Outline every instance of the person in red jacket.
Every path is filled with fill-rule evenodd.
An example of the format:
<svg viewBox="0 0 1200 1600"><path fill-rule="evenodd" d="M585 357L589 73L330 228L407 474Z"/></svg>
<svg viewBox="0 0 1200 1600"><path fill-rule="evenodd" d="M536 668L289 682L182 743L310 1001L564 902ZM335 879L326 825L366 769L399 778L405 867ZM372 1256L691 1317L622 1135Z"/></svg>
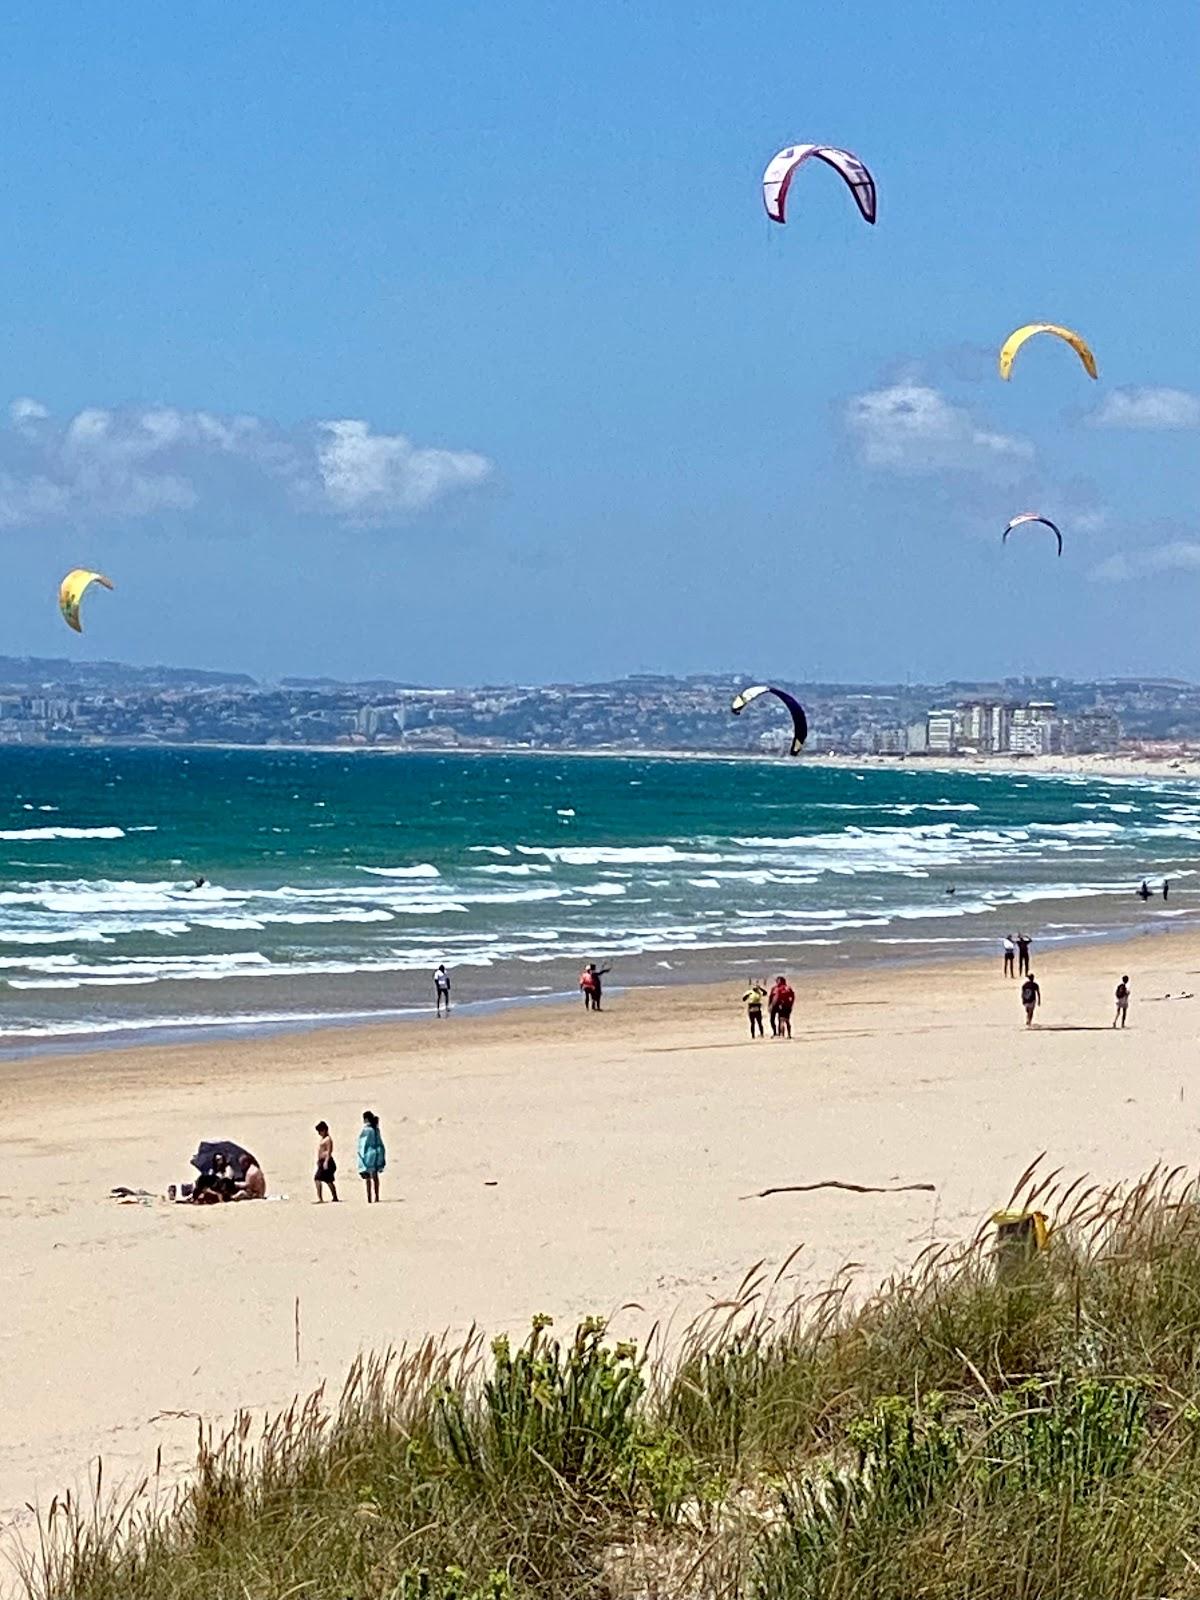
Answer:
<svg viewBox="0 0 1200 1600"><path fill-rule="evenodd" d="M795 993L783 975L779 975L772 989L769 1002L772 1017L773 1031L776 1037L791 1039L791 1016L795 1000Z"/></svg>

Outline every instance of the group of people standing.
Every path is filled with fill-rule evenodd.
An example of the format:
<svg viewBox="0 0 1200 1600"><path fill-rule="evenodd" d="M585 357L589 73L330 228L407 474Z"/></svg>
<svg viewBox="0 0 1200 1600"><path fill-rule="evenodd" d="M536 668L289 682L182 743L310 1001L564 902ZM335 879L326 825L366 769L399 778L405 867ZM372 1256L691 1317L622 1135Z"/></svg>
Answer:
<svg viewBox="0 0 1200 1600"><path fill-rule="evenodd" d="M1022 976L1023 981L1021 987L1021 1000L1025 1013L1026 1028L1032 1026L1035 1013L1041 1003L1041 990L1029 962L1031 940L1022 933L1015 938L1006 934L1003 943L1003 976L1008 977ZM1123 974L1115 990L1115 1011L1112 1028L1126 1028L1131 994L1130 977ZM1014 972L1014 961L1018 968Z"/></svg>
<svg viewBox="0 0 1200 1600"><path fill-rule="evenodd" d="M769 990L761 979L754 979L742 998L747 1014L751 1039L764 1036L763 1018L764 1006L768 1013L772 1037L791 1039L791 1017L796 994L784 975L779 975Z"/></svg>
<svg viewBox="0 0 1200 1600"><path fill-rule="evenodd" d="M367 1203L379 1202L379 1179L386 1166L386 1151L377 1114L365 1109L357 1143L357 1162L359 1175L364 1181ZM336 1184L337 1168L333 1139L327 1122L323 1120L314 1125L318 1140L314 1181L318 1203L324 1203L324 1189L328 1189L331 1200L336 1204L339 1200Z"/></svg>

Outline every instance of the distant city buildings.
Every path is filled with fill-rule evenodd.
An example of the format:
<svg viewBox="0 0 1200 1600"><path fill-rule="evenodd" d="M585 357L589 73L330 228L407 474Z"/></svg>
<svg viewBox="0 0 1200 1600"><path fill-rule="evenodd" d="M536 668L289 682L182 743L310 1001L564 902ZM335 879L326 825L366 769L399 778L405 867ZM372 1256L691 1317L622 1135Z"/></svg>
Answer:
<svg viewBox="0 0 1200 1600"><path fill-rule="evenodd" d="M750 679L734 673L680 678L644 674L604 684L460 688L288 679L268 686L234 674L0 658L0 745L109 743L392 748L412 750L480 749L747 752L771 753L786 747L786 728L765 702L737 719L728 713L732 691ZM960 754L1013 756L1113 752L1124 743L1200 740L1200 687L1171 680L1124 680L1087 683L1047 679L934 685L793 685L809 713L809 751L929 759Z"/></svg>

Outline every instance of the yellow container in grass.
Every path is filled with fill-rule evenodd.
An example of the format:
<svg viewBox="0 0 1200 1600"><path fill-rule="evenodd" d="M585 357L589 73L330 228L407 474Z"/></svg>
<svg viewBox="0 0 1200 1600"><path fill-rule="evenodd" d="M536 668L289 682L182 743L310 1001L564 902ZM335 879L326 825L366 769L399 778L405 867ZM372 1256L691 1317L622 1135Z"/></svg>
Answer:
<svg viewBox="0 0 1200 1600"><path fill-rule="evenodd" d="M998 1271L1015 1270L1025 1265L1047 1248L1049 1236L1048 1219L1041 1211L997 1211L991 1218L997 1229L996 1254Z"/></svg>

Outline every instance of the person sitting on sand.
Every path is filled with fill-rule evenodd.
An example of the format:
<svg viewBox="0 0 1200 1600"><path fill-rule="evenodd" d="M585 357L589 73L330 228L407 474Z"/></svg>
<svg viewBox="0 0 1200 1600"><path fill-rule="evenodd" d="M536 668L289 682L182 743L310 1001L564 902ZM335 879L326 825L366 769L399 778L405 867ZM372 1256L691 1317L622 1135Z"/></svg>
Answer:
<svg viewBox="0 0 1200 1600"><path fill-rule="evenodd" d="M243 1158L241 1179L235 1184L235 1191L231 1198L238 1201L264 1199L266 1195L266 1184L264 1172L250 1156Z"/></svg>
<svg viewBox="0 0 1200 1600"><path fill-rule="evenodd" d="M1130 994L1129 979L1128 975L1123 975L1115 991L1116 1010L1112 1026L1115 1030L1119 1026L1123 1029L1126 1025Z"/></svg>
<svg viewBox="0 0 1200 1600"><path fill-rule="evenodd" d="M753 980L749 988L742 997L742 1001L746 1008L751 1039L763 1036L763 1005L767 998L767 990L761 980Z"/></svg>
<svg viewBox="0 0 1200 1600"><path fill-rule="evenodd" d="M328 1187L332 1201L337 1204L336 1175L337 1167L333 1151L333 1142L327 1122L321 1120L314 1126L319 1138L316 1156L316 1167L314 1179L318 1203L324 1203L323 1185Z"/></svg>
<svg viewBox="0 0 1200 1600"><path fill-rule="evenodd" d="M363 1114L363 1124L359 1135L357 1153L359 1174L364 1180L367 1202L376 1204L379 1200L379 1176L386 1167L386 1152L380 1129L378 1116L368 1109Z"/></svg>
<svg viewBox="0 0 1200 1600"><path fill-rule="evenodd" d="M1040 987L1037 982L1033 973L1029 971L1021 988L1021 999L1025 1010L1027 1027L1031 1026L1035 1010L1041 1003Z"/></svg>

